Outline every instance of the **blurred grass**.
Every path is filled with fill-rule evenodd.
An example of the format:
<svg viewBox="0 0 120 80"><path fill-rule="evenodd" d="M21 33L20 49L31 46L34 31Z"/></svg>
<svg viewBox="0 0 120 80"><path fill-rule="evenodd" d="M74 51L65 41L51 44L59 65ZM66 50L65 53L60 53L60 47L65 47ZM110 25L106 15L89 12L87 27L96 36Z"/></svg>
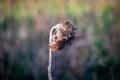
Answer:
<svg viewBox="0 0 120 80"><path fill-rule="evenodd" d="M49 32L51 27L60 22L62 22L67 19L71 20L78 27L78 31L77 38L74 42L71 47L67 48L61 52L63 54L53 54L53 75L56 80L111 80L120 80L120 68L119 70L120 64L120 49L119 51L120 45L120 11L119 6L120 0L63 0L65 1L51 0L0 0L0 80L47 80L47 74L48 52L48 48Z"/></svg>
<svg viewBox="0 0 120 80"><path fill-rule="evenodd" d="M40 14L44 14L48 15L47 14L55 16L57 14L62 14L66 15L64 14L71 16L81 15L85 13L88 13L92 7L91 6L95 4L88 4L91 2L87 1L80 0L72 1L73 0L68 1L64 0L66 1L59 1L59 2L55 0L50 1L50 0L45 1L41 0L31 0L27 1L29 0L22 1L24 0L14 0L12 3L8 0L4 1L1 1L1 4L3 4L3 14L4 12L6 16L10 16L12 15L14 17L20 19L18 18L23 18L28 16L32 16L34 17L39 15ZM96 3L100 5L95 5L95 11L98 12L100 12L97 14L101 13L104 8L108 5L112 3L109 2L111 1L107 2L108 0L103 1L105 0L103 0L99 1L101 0L97 0Z"/></svg>

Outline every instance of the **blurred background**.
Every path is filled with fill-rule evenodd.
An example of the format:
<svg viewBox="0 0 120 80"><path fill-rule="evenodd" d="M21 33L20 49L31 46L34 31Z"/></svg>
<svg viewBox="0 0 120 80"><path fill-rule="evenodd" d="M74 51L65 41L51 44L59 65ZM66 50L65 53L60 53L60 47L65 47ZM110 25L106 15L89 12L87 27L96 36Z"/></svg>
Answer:
<svg viewBox="0 0 120 80"><path fill-rule="evenodd" d="M63 51L53 54L52 72L52 76L53 76L55 80L120 80L120 10L119 3L120 5L120 0L58 0L4 0L0 0L0 80L48 80L47 70L48 62L49 49L48 45L49 37L49 32L52 26L57 24L66 20L70 20L78 27L77 38L70 47L64 49Z"/></svg>

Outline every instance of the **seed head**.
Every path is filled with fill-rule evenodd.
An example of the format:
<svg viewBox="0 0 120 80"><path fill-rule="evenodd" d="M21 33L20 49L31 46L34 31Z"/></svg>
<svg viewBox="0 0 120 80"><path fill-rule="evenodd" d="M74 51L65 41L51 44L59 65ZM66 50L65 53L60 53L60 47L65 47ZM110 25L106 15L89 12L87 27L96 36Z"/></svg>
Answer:
<svg viewBox="0 0 120 80"><path fill-rule="evenodd" d="M76 36L76 32L77 28L71 21L65 21L64 23L58 24L52 27L50 31L50 37L49 42L49 46L52 51L59 51L63 49L63 48L67 46L71 46L72 43Z"/></svg>

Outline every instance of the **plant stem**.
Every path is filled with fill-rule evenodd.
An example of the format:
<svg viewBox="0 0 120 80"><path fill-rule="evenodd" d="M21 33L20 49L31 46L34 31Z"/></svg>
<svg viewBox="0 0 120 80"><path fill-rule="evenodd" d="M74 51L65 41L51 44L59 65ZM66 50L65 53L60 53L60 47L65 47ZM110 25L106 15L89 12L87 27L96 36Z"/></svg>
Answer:
<svg viewBox="0 0 120 80"><path fill-rule="evenodd" d="M52 69L51 67L52 63L52 52L50 48L49 49L49 58L48 71L48 79L51 80L52 80L52 71L51 73Z"/></svg>

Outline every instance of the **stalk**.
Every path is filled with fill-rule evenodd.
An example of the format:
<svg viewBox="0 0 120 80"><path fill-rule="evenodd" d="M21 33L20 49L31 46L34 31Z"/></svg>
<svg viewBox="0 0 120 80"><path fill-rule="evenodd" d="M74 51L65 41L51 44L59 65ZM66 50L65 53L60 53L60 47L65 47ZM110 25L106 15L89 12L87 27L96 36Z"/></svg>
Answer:
<svg viewBox="0 0 120 80"><path fill-rule="evenodd" d="M52 52L50 48L49 49L49 57L48 70L48 79L51 80L52 80L52 67L51 69L52 65Z"/></svg>

